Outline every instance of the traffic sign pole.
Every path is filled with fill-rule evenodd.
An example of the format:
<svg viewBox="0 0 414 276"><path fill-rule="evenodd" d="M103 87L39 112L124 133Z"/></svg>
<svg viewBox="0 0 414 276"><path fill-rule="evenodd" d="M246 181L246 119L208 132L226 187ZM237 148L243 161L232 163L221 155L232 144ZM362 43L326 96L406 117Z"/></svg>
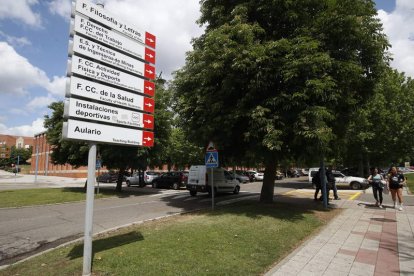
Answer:
<svg viewBox="0 0 414 276"><path fill-rule="evenodd" d="M96 164L96 157L97 147L96 143L90 143L89 147L88 160L88 167L87 190L86 203L85 218L84 245L83 268L83 275L91 275L92 246L93 230L93 210L95 174Z"/></svg>
<svg viewBox="0 0 414 276"><path fill-rule="evenodd" d="M212 166L211 171L211 179L212 183L211 181L212 197L212 209L214 212L214 204L215 206L214 199L215 194L214 191L214 174L213 170L214 170Z"/></svg>

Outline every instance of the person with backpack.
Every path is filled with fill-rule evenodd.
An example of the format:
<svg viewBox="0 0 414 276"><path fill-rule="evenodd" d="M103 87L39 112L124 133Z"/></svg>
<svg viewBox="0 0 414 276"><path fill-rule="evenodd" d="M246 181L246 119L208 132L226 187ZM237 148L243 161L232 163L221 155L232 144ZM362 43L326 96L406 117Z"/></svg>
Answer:
<svg viewBox="0 0 414 276"><path fill-rule="evenodd" d="M384 179L381 174L378 173L378 168L375 168L371 169L371 174L368 178L368 182L371 184L373 192L374 197L376 201L375 206L380 207L378 208L383 208L382 204L383 200L383 191L384 187L382 183Z"/></svg>
<svg viewBox="0 0 414 276"><path fill-rule="evenodd" d="M322 169L320 168L318 172L313 176L312 181L313 186L314 184L315 189L314 200L317 201L318 199L318 195L320 190L321 192L321 181L320 177L321 171Z"/></svg>

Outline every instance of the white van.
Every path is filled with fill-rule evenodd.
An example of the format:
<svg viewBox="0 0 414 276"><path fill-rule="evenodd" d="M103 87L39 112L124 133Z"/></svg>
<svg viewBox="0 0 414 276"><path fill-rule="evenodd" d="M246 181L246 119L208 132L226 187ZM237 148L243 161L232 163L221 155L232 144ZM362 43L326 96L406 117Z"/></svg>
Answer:
<svg viewBox="0 0 414 276"><path fill-rule="evenodd" d="M196 196L197 192L207 192L211 195L211 179L212 175L211 173L212 169L208 168L204 165L194 165L190 167L188 179L187 188L190 192L191 196ZM213 177L214 185L213 183L215 193L226 192L233 192L234 194L238 194L240 190L239 182L234 178L233 174L227 171L222 168L213 168Z"/></svg>

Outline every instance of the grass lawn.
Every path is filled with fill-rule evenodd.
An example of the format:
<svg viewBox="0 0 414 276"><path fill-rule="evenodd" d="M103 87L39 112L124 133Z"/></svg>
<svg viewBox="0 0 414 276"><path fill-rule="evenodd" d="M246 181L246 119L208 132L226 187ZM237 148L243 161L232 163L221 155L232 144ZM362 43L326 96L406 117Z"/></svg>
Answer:
<svg viewBox="0 0 414 276"><path fill-rule="evenodd" d="M43 188L41 189L32 189L10 190L0 191L0 208L18 207L27 206L50 204L54 204L58 203L69 202L82 201L86 199L86 194L82 188ZM95 198L101 198L115 196L124 196L128 194L125 192L121 193L117 193L114 189L100 189L100 194L95 194Z"/></svg>
<svg viewBox="0 0 414 276"><path fill-rule="evenodd" d="M341 210L312 210L302 207L277 203L271 204L245 203L216 209L214 212L204 211L177 216L129 227L116 232L95 238L93 244L93 275L259 275L267 271L275 262L279 261ZM82 275L83 247L82 243L63 247L0 271L0 275Z"/></svg>

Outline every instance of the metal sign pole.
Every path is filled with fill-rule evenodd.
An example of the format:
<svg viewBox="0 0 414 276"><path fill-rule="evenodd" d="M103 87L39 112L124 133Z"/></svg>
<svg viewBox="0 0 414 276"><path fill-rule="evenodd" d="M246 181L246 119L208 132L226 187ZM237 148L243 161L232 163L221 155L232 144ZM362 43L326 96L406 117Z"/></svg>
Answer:
<svg viewBox="0 0 414 276"><path fill-rule="evenodd" d="M89 147L88 162L88 168L87 191L86 201L85 220L84 245L83 270L83 275L91 275L92 251L93 224L93 211L94 189L95 178L96 164L96 156L97 148L96 143L90 143Z"/></svg>
<svg viewBox="0 0 414 276"><path fill-rule="evenodd" d="M211 186L212 192L211 190L212 194L212 210L214 210L214 193L215 195L214 190L214 177L213 168L211 168Z"/></svg>
<svg viewBox="0 0 414 276"><path fill-rule="evenodd" d="M35 169L35 181L33 182L37 183L38 170L39 156L39 149L38 142L37 140L36 150L36 154Z"/></svg>

